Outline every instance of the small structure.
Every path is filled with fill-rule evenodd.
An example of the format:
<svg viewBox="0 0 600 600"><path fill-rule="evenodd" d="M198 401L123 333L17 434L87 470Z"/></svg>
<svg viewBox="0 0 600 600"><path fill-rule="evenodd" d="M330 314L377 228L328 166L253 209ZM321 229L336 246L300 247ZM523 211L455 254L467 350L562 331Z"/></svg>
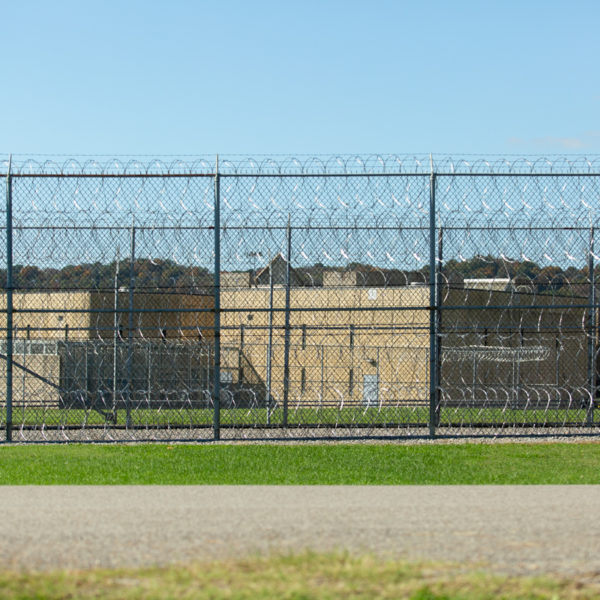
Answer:
<svg viewBox="0 0 600 600"><path fill-rule="evenodd" d="M510 278L480 278L472 279L464 278L464 287L468 289L475 289L491 291L499 291L501 292L508 290L511 282Z"/></svg>
<svg viewBox="0 0 600 600"><path fill-rule="evenodd" d="M128 291L77 291L47 291L15 292L13 296L13 399L24 406L63 407L79 408L117 405L127 392L131 398L133 391L148 402L159 397L159 390L180 389L185 397L198 398L207 389L209 362L208 342L214 337L213 296L172 293L156 294L140 291L133 294L133 304ZM6 328L6 294L0 296L0 328ZM6 371L6 360L0 361L0 379ZM3 341L0 350L6 355L7 345Z"/></svg>
<svg viewBox="0 0 600 600"><path fill-rule="evenodd" d="M255 286L263 287L272 285L277 286L281 286L286 285L287 275L287 270L288 262L280 252L265 267L257 272L253 282ZM301 287L305 286L305 282L303 278L294 268L290 266L290 287Z"/></svg>

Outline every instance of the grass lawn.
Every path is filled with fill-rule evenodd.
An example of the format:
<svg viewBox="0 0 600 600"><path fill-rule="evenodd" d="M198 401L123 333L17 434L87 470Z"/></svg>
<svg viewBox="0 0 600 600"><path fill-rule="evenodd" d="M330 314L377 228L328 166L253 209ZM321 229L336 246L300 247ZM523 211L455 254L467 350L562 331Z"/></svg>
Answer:
<svg viewBox="0 0 600 600"><path fill-rule="evenodd" d="M94 445L0 445L0 484L539 484L600 483L600 442L583 443L535 443L407 445L393 444L268 445L182 444ZM548 577L527 578L493 575L469 565L417 564L368 556L306 553L293 556L248 557L243 559L155 568L67 571L36 573L0 571L0 597L12 600L31 598L145 599L192 598L265 600L274 599L301 600L313 598L334 599L489 600L498 598L586 600L599 597L600 589L591 583Z"/></svg>
<svg viewBox="0 0 600 600"><path fill-rule="evenodd" d="M527 578L492 575L459 565L435 564L413 564L378 559L370 556L356 557L341 555L302 554L297 556L257 558L161 568L42 573L38 574L0 573L0 596L9 600L29 598L62 599L66 598L123 599L152 599L191 598L267 600L274 599L300 600L313 598L326 599L390 599L405 598L413 600L489 600L502 598L579 600L597 598L599 590L594 585L547 577Z"/></svg>
<svg viewBox="0 0 600 600"><path fill-rule="evenodd" d="M265 444L237 445L206 444L70 445L0 445L0 484L214 484L298 485L401 484L600 484L600 443L592 441L588 443L521 443L481 444L477 443L426 445L372 444L288 445Z"/></svg>

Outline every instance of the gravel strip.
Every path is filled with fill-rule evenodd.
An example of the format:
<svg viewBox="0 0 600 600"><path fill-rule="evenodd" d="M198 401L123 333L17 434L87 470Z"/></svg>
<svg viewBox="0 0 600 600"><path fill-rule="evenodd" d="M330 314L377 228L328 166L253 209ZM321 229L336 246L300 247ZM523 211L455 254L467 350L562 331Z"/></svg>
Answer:
<svg viewBox="0 0 600 600"><path fill-rule="evenodd" d="M328 444L351 443L417 445L478 443L485 444L509 443L590 442L600 443L600 428L555 428L461 429L441 429L435 438L429 437L428 429L399 429L395 428L377 429L338 429L325 427L316 429L221 429L221 440L214 442L212 429L180 429L154 428L129 430L104 428L14 430L12 444L69 442L118 443L155 443L248 444ZM0 431L0 449L5 444L4 431Z"/></svg>

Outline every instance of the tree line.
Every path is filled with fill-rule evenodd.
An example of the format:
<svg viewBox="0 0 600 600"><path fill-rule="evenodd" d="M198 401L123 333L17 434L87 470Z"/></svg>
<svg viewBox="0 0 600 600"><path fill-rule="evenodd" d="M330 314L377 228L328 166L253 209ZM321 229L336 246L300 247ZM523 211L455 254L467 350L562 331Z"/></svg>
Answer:
<svg viewBox="0 0 600 600"><path fill-rule="evenodd" d="M443 264L442 273L446 281L460 285L462 280L470 278L508 278L519 284L526 284L540 292L589 285L589 275L587 267L579 269L571 266L563 270L560 266L542 266L532 261L522 261L488 256L475 256L466 260L450 259ZM13 285L16 290L115 290L115 276L117 276L117 288L128 288L130 281L130 262L126 259L118 263L114 261L106 264L99 262L65 266L61 268L42 268L32 265L13 265ZM213 287L213 275L207 268L181 265L169 259L141 259L134 262L133 273L136 288L152 291L167 290L185 293L208 293ZM354 270L363 276L357 280L357 285L408 285L415 282L427 283L429 279L429 266L414 270L386 269L367 264L354 262L342 267L330 267L319 263L306 267L294 268L306 286L323 286L323 273L328 270ZM0 288L6 289L6 269L1 269L0 274ZM600 276L600 265L595 273Z"/></svg>

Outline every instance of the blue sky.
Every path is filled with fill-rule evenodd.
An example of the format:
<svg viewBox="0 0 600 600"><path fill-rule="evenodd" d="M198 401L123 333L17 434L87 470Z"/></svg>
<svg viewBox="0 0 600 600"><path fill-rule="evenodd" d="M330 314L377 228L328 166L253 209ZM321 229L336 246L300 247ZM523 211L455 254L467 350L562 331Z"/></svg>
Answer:
<svg viewBox="0 0 600 600"><path fill-rule="evenodd" d="M600 153L600 35L600 3L595 0L428 1L235 1L222 2L112 0L91 2L31 0L25 3L3 2L0 47L3 58L0 112L3 116L0 150L3 154L182 155L379 153L518 154Z"/></svg>

